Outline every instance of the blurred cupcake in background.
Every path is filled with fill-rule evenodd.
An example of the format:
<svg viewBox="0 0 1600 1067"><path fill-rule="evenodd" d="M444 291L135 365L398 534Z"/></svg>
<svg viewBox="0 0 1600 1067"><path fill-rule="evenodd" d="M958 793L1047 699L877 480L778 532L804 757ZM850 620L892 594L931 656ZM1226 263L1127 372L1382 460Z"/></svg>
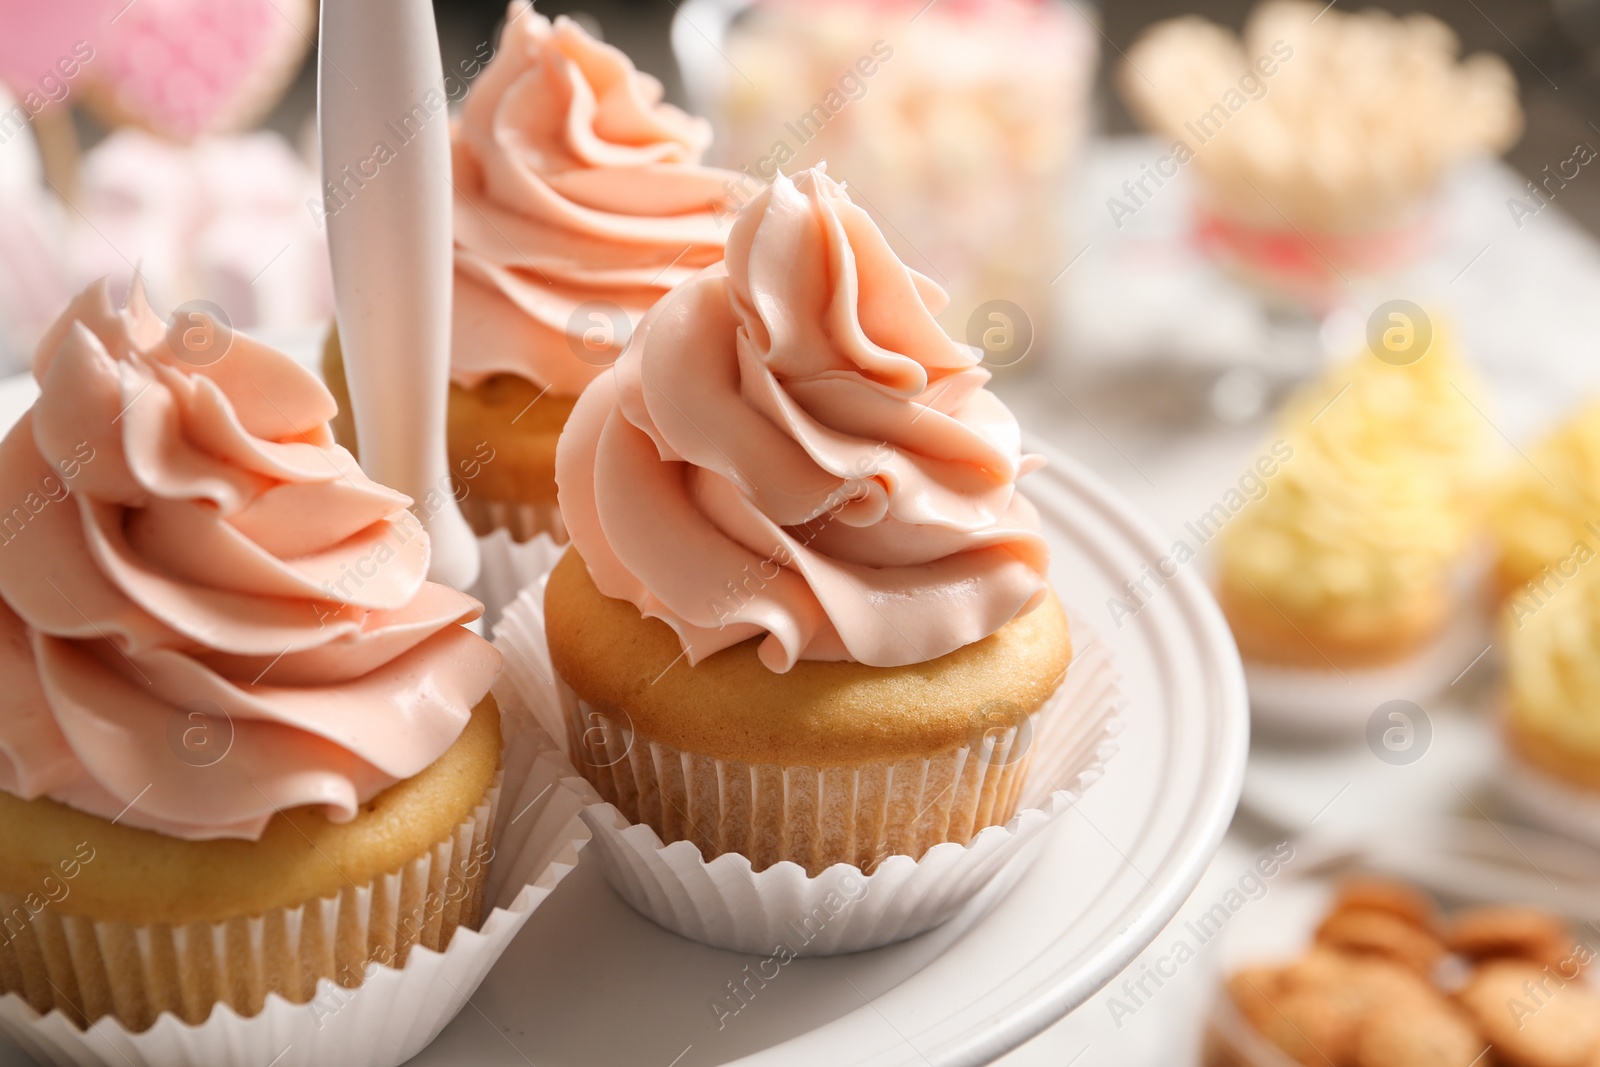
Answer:
<svg viewBox="0 0 1600 1067"><path fill-rule="evenodd" d="M64 207L44 183L43 163L33 138L23 135L0 139L0 376L25 372L34 344L71 294L71 268L67 252L69 223ZM10 113L15 100L0 85L0 114Z"/></svg>
<svg viewBox="0 0 1600 1067"><path fill-rule="evenodd" d="M1541 603L1512 601L1503 614L1507 696L1504 711L1505 736L1512 755L1525 768L1579 790L1600 802L1600 567L1577 566L1571 577Z"/></svg>
<svg viewBox="0 0 1600 1067"><path fill-rule="evenodd" d="M1337 367L1292 397L1277 421L1278 451L1291 454L1266 481L1265 494L1245 506L1222 531L1219 541L1219 599L1246 660L1317 669L1378 666L1403 660L1438 634L1460 603L1462 571L1483 511L1476 486L1486 459L1486 425L1469 398L1479 393L1476 378L1441 334L1434 335L1424 357L1403 365L1390 364L1367 351Z"/></svg>
<svg viewBox="0 0 1600 1067"><path fill-rule="evenodd" d="M72 248L79 278L110 277L116 292L126 292L135 266L128 261L137 249L137 267L148 289L163 309L201 298L221 307L233 328L286 330L324 322L333 312L333 292L325 236L307 205L319 199L317 174L283 137L268 131L205 137L184 144L129 126L115 131L84 156L76 202L85 224L75 229Z"/></svg>
<svg viewBox="0 0 1600 1067"><path fill-rule="evenodd" d="M998 370L1047 345L1053 301L1049 285L1076 253L1067 235L1068 188L1089 124L1099 37L1080 5L1040 0L891 0L866 4L837 0L766 0L750 5L727 29L725 63L681 14L674 36L687 88L718 127L715 161L737 169L750 191L774 176L826 161L832 174L849 182L903 260L934 279L951 294L940 323L960 340L986 348L987 363ZM709 9L692 13L696 26L716 17Z"/></svg>
<svg viewBox="0 0 1600 1067"><path fill-rule="evenodd" d="M16 98L0 93L0 176L6 204L0 218L0 351L24 361L53 314L80 284L106 277L117 294L128 292L136 266L150 295L162 309L202 298L220 309L232 327L280 331L324 322L333 308L325 242L309 205L320 196L314 171L282 137L263 131L245 132L276 106L303 63L317 22L315 0L158 0L127 5L100 0L63 0L8 9L5 38L0 43L0 77ZM109 134L86 152L79 145L73 111L87 109Z"/></svg>
<svg viewBox="0 0 1600 1067"><path fill-rule="evenodd" d="M1355 14L1306 0L1272 0L1255 8L1241 37L1196 16L1156 24L1130 50L1117 78L1123 97L1144 125L1175 142L1161 179L1173 177L1191 162L1199 177L1197 235L1217 258L1268 292L1325 312L1336 304L1347 279L1388 275L1419 255L1426 245L1432 199L1446 173L1469 156L1502 151L1515 141L1523 125L1514 76L1500 57L1479 53L1460 61L1453 31L1430 15L1414 14L1399 18L1372 8Z"/></svg>
<svg viewBox="0 0 1600 1067"><path fill-rule="evenodd" d="M102 19L89 35L96 55L85 67L84 103L105 127L136 126L181 143L253 128L268 114L294 79L317 31L318 4L313 0L231 0L226 6L210 0L141 0L136 4L102 3Z"/></svg>
<svg viewBox="0 0 1600 1067"><path fill-rule="evenodd" d="M1600 554L1600 402L1591 402L1553 433L1528 450L1527 459L1510 467L1495 495L1488 519L1497 552L1496 584L1515 620L1536 609L1576 576L1577 570Z"/></svg>
<svg viewBox="0 0 1600 1067"><path fill-rule="evenodd" d="M720 259L732 216L727 204L735 175L699 165L712 134L708 123L661 102L662 84L564 16L551 22L524 0L513 0L497 50L475 82L452 129L455 200L455 275L448 429L451 468L476 472L461 509L480 536L505 528L520 542L544 532L564 543L554 475L556 441L581 389L616 360L645 311L673 286ZM337 335L332 335L325 358L326 376L337 395L346 388Z"/></svg>

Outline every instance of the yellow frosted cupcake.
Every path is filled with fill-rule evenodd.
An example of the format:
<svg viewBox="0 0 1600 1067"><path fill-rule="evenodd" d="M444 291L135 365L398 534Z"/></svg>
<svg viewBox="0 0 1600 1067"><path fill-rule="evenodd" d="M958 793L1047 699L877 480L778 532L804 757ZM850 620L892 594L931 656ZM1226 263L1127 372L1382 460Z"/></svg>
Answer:
<svg viewBox="0 0 1600 1067"><path fill-rule="evenodd" d="M1600 792L1600 570L1587 566L1537 609L1520 613L1508 607L1504 615L1508 697L1504 724L1509 747L1525 764L1579 789Z"/></svg>
<svg viewBox="0 0 1600 1067"><path fill-rule="evenodd" d="M544 533L566 540L556 504L554 469L556 441L583 387L616 359L641 316L669 289L720 258L732 211L726 200L744 176L699 165L712 133L708 123L661 102L662 87L618 50L596 40L564 15L553 22L514 0L496 53L474 84L452 131L455 255L451 389L448 402L448 448L464 514L480 535L505 527L519 541ZM345 378L336 337L329 337L324 375L338 395ZM354 446L344 427L339 439Z"/></svg>
<svg viewBox="0 0 1600 1067"><path fill-rule="evenodd" d="M1488 518L1497 553L1496 579L1499 592L1510 600L1514 610L1531 611L1550 597L1600 552L1600 403L1591 403L1529 452L1526 461L1513 464L1496 494Z"/></svg>
<svg viewBox="0 0 1600 1067"><path fill-rule="evenodd" d="M1219 599L1246 659L1315 668L1375 666L1404 659L1438 633L1456 605L1458 571L1471 545L1479 511L1474 483L1484 464L1485 423L1467 397L1477 393L1475 378L1440 337L1421 359L1404 366L1390 365L1366 351L1292 398L1276 429L1290 455L1266 481L1265 495L1244 507L1219 538Z"/></svg>
<svg viewBox="0 0 1600 1067"><path fill-rule="evenodd" d="M401 965L415 945L442 949L458 926L475 924L482 898L501 749L498 711L487 694L499 654L461 625L480 612L472 598L424 580L430 546L405 497L369 480L327 430L334 400L315 378L288 357L237 334L220 358L174 347L136 285L125 309L113 308L102 282L78 297L42 340L33 367L42 395L0 443L0 670L9 695L0 719L0 990L84 1025L108 1014L139 1031L167 1012L197 1024L222 1002L248 1017L273 993L303 1003L321 978L358 986L373 965Z"/></svg>
<svg viewBox="0 0 1600 1067"><path fill-rule="evenodd" d="M607 799L669 841L692 840L707 857L734 850L760 868L788 859L815 873L839 861L869 869L888 854L913 855L1010 819L1029 763L1032 724L1051 704L1073 654L1065 614L1046 583L1048 553L1035 512L1015 484L1037 461L1022 453L1016 420L985 387L989 373L934 323L943 293L896 258L869 217L820 169L777 180L745 207L731 232L726 263L705 270L657 304L616 366L583 393L558 451L557 476L572 547L548 580L545 608L552 662L567 686L574 760Z"/></svg>

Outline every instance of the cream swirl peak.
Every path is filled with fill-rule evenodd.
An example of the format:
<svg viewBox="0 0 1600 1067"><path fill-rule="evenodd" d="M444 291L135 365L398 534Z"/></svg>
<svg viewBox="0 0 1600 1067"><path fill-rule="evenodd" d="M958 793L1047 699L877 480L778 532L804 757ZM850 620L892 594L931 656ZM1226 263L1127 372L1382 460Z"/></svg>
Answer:
<svg viewBox="0 0 1600 1067"><path fill-rule="evenodd" d="M39 345L33 369L42 395L0 443L0 675L10 695L0 722L0 789L26 799L45 796L104 818L182 838L257 837L278 810L314 805L341 821L390 784L424 770L454 742L498 667L498 652L462 626L482 610L473 598L424 580L430 547L406 497L369 480L326 428L335 403L320 381L288 357L238 334L221 360L200 367L179 359L137 282L124 309L115 309L103 281L77 296Z"/></svg>
<svg viewBox="0 0 1600 1067"><path fill-rule="evenodd" d="M1017 491L1016 480L1043 461L1023 454L1016 419L985 386L990 377L972 350L949 339L934 321L945 295L936 285L900 262L867 214L819 168L777 179L746 206L730 232L725 263L704 269L653 307L610 375L596 380L581 396L558 446L556 475L563 518L600 591L673 626L692 662L764 632L760 658L773 671L788 671L798 659L843 660L888 667L931 660L995 632L1044 598L1048 553L1033 506Z"/></svg>
<svg viewBox="0 0 1600 1067"><path fill-rule="evenodd" d="M514 0L497 53L474 84L452 133L455 187L455 295L452 378L469 388L493 373L514 373L565 396L576 396L624 346L630 329L662 294L720 257L732 212L726 206L736 174L699 165L711 136L709 124L662 102L659 81L636 70L623 52L595 40L566 16L550 22L523 0Z"/></svg>

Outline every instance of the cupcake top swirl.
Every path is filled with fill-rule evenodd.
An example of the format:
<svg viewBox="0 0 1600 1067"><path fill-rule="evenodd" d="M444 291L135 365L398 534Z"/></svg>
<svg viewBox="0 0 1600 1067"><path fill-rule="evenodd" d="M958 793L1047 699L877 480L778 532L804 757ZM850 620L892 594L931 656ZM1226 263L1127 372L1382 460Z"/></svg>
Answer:
<svg viewBox="0 0 1600 1067"><path fill-rule="evenodd" d="M120 823L185 838L257 837L277 811L310 805L341 821L390 784L421 772L454 742L498 667L498 652L460 625L481 613L476 600L425 580L430 544L404 496L369 480L326 428L335 402L313 375L284 355L237 334L222 358L201 367L182 358L136 282L125 308L115 309L102 282L79 295L41 341L33 366L41 397L0 443L0 667L9 696L0 724L0 789L26 799L44 796Z"/></svg>
<svg viewBox="0 0 1600 1067"><path fill-rule="evenodd" d="M453 130L455 285L452 379L468 387L495 373L517 374L560 395L573 396L618 355L642 314L671 287L720 258L731 212L723 210L737 174L698 165L711 136L709 124L662 102L660 82L636 70L625 54L592 38L569 18L545 19L524 0L513 0L497 53L476 81Z"/></svg>
<svg viewBox="0 0 1600 1067"><path fill-rule="evenodd" d="M1472 488L1485 466L1485 423L1468 397L1478 393L1475 377L1441 336L1422 359L1405 366L1389 365L1366 352L1336 369L1291 400L1278 421L1279 432L1292 453L1248 506L1225 528L1219 551L1225 578L1247 581L1284 609L1314 611L1342 605L1382 605L1439 588L1469 546L1479 505Z"/></svg>
<svg viewBox="0 0 1600 1067"><path fill-rule="evenodd" d="M972 350L949 339L933 319L946 298L935 284L899 262L872 220L820 168L777 179L744 207L729 236L726 262L704 270L656 304L613 369L581 395L558 448L556 474L564 520L600 591L671 625L692 662L762 633L759 656L772 671L787 671L798 659L850 660L881 667L928 661L992 634L1044 597L1048 554L1035 512L1015 483L1042 461L1022 453L1018 423L986 386L989 376Z"/></svg>

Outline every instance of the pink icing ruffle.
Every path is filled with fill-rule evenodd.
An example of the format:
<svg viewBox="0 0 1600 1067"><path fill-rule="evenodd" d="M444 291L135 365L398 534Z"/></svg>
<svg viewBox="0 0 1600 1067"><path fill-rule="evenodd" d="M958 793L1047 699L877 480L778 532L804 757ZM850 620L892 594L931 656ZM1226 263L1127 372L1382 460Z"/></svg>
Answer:
<svg viewBox="0 0 1600 1067"><path fill-rule="evenodd" d="M453 335L452 378L469 387L495 373L515 373L564 396L575 396L624 348L630 330L661 295L719 258L732 214L726 201L744 176L698 165L711 136L709 125L661 102L661 83L636 69L623 53L594 39L568 18L545 19L520 0L511 4L497 54L474 84L453 133L456 290ZM582 348L582 334L598 323L612 335L594 350ZM579 309L598 301L594 314Z"/></svg>

